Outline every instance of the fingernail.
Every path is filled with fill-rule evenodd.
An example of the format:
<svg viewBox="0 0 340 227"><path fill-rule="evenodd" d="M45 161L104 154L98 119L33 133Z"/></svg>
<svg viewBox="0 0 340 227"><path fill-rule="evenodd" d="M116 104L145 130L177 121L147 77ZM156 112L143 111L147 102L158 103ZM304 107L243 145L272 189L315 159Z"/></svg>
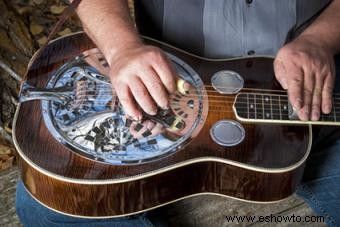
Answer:
<svg viewBox="0 0 340 227"><path fill-rule="evenodd" d="M309 112L307 111L303 111L303 109L301 113L301 110L299 116L301 121L307 121L309 118Z"/></svg>
<svg viewBox="0 0 340 227"><path fill-rule="evenodd" d="M141 121L142 120L142 116L140 115L136 116L135 116L132 118L136 121Z"/></svg>
<svg viewBox="0 0 340 227"><path fill-rule="evenodd" d="M325 113L327 113L327 114L331 112L331 106L330 105L326 105L325 108Z"/></svg>
<svg viewBox="0 0 340 227"><path fill-rule="evenodd" d="M152 115L156 115L157 113L157 111L153 110L149 111L149 114Z"/></svg>
<svg viewBox="0 0 340 227"><path fill-rule="evenodd" d="M320 116L319 112L313 112L312 115L312 119L313 121L317 121L318 120Z"/></svg>

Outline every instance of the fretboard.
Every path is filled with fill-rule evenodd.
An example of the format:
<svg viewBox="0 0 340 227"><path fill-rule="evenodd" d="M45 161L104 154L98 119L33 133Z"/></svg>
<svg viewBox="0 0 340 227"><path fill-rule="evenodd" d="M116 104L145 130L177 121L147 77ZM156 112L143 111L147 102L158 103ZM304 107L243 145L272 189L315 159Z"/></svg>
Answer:
<svg viewBox="0 0 340 227"><path fill-rule="evenodd" d="M234 105L235 114L240 120L253 122L284 123L310 124L331 125L340 125L340 101L334 100L333 105L332 111L328 114L321 114L319 121L301 121L294 117L292 117L292 110L290 105L286 94L278 94L244 93L239 93L236 97Z"/></svg>

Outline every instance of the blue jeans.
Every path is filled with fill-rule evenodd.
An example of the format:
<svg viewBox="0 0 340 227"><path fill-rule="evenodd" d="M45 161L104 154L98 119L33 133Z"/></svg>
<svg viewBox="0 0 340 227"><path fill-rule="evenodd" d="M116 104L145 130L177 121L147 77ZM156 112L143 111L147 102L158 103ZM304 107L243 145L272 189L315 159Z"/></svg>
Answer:
<svg viewBox="0 0 340 227"><path fill-rule="evenodd" d="M317 214L324 217L329 226L340 226L340 128L332 127L321 127L316 133L313 138L313 144L312 151L308 159L303 180L297 192L311 207ZM17 189L17 195L16 199L17 213L20 219L25 226L46 226L50 227L59 226L84 226L88 227L115 226L154 226L145 214L124 218L98 219L86 219L70 217L56 213L46 208L34 200L24 189L22 182L19 182ZM335 92L340 93L340 55L336 58L337 76Z"/></svg>

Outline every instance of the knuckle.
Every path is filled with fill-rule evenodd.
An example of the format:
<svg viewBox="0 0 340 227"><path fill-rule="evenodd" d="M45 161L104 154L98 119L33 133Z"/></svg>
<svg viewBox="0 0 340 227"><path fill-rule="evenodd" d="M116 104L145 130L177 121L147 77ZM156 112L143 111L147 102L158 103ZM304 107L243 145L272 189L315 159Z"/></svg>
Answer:
<svg viewBox="0 0 340 227"><path fill-rule="evenodd" d="M146 55L147 58L155 61L162 59L163 57L160 50L159 49L154 47L150 47L147 52Z"/></svg>
<svg viewBox="0 0 340 227"><path fill-rule="evenodd" d="M299 85L303 83L303 78L301 76L297 75L292 75L290 79L291 83L294 85Z"/></svg>
<svg viewBox="0 0 340 227"><path fill-rule="evenodd" d="M304 94L308 96L311 96L313 93L313 91L309 89L304 89Z"/></svg>
<svg viewBox="0 0 340 227"><path fill-rule="evenodd" d="M315 103L313 104L312 105L312 110L315 111L319 111L320 109L320 103Z"/></svg>
<svg viewBox="0 0 340 227"><path fill-rule="evenodd" d="M325 85L323 91L324 93L328 93L328 94L332 93L333 89L333 86L327 85Z"/></svg>
<svg viewBox="0 0 340 227"><path fill-rule="evenodd" d="M146 89L142 88L135 88L133 89L135 96L138 96L144 98L149 95L148 94L148 93Z"/></svg>
<svg viewBox="0 0 340 227"><path fill-rule="evenodd" d="M127 67L132 67L129 69L134 69L132 70L136 71L144 67L146 61L145 57L140 57L142 58L138 58L134 59L134 61L130 63L131 64Z"/></svg>
<svg viewBox="0 0 340 227"><path fill-rule="evenodd" d="M164 82L164 86L170 90L172 91L176 89L176 86L174 81L173 78L165 78Z"/></svg>
<svg viewBox="0 0 340 227"><path fill-rule="evenodd" d="M131 100L128 96L122 95L118 93L118 95L117 93L120 102L123 106L127 106L132 104Z"/></svg>
<svg viewBox="0 0 340 227"><path fill-rule="evenodd" d="M159 82L153 82L150 86L150 90L151 90L156 93L158 94L162 94L164 92L163 85Z"/></svg>

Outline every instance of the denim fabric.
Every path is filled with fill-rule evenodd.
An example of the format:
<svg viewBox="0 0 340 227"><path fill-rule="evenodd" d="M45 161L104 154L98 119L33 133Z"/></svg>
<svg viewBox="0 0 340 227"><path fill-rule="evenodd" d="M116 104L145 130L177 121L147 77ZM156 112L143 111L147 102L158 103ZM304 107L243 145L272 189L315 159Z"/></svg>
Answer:
<svg viewBox="0 0 340 227"><path fill-rule="evenodd" d="M297 195L301 196L317 214L323 216L329 226L340 226L340 129L336 127L321 127L316 129L316 133L313 138L313 142L312 151L308 159L302 183L297 191ZM340 55L337 55L335 59L336 65L336 77L334 93L340 94Z"/></svg>
<svg viewBox="0 0 340 227"><path fill-rule="evenodd" d="M340 154L340 140L336 140L332 145L320 150L313 150L308 161L303 182L297 191L297 195L301 196L317 214L324 217L329 226L340 226Z"/></svg>
<svg viewBox="0 0 340 227"><path fill-rule="evenodd" d="M22 224L26 227L108 227L106 226L115 227L150 227L154 226L145 216L144 214L140 215L136 215L128 217L119 218L101 219L94 219L78 218L65 215L57 213L47 208L40 204L29 195L24 187L23 183L20 181L17 186L16 197L16 210Z"/></svg>

